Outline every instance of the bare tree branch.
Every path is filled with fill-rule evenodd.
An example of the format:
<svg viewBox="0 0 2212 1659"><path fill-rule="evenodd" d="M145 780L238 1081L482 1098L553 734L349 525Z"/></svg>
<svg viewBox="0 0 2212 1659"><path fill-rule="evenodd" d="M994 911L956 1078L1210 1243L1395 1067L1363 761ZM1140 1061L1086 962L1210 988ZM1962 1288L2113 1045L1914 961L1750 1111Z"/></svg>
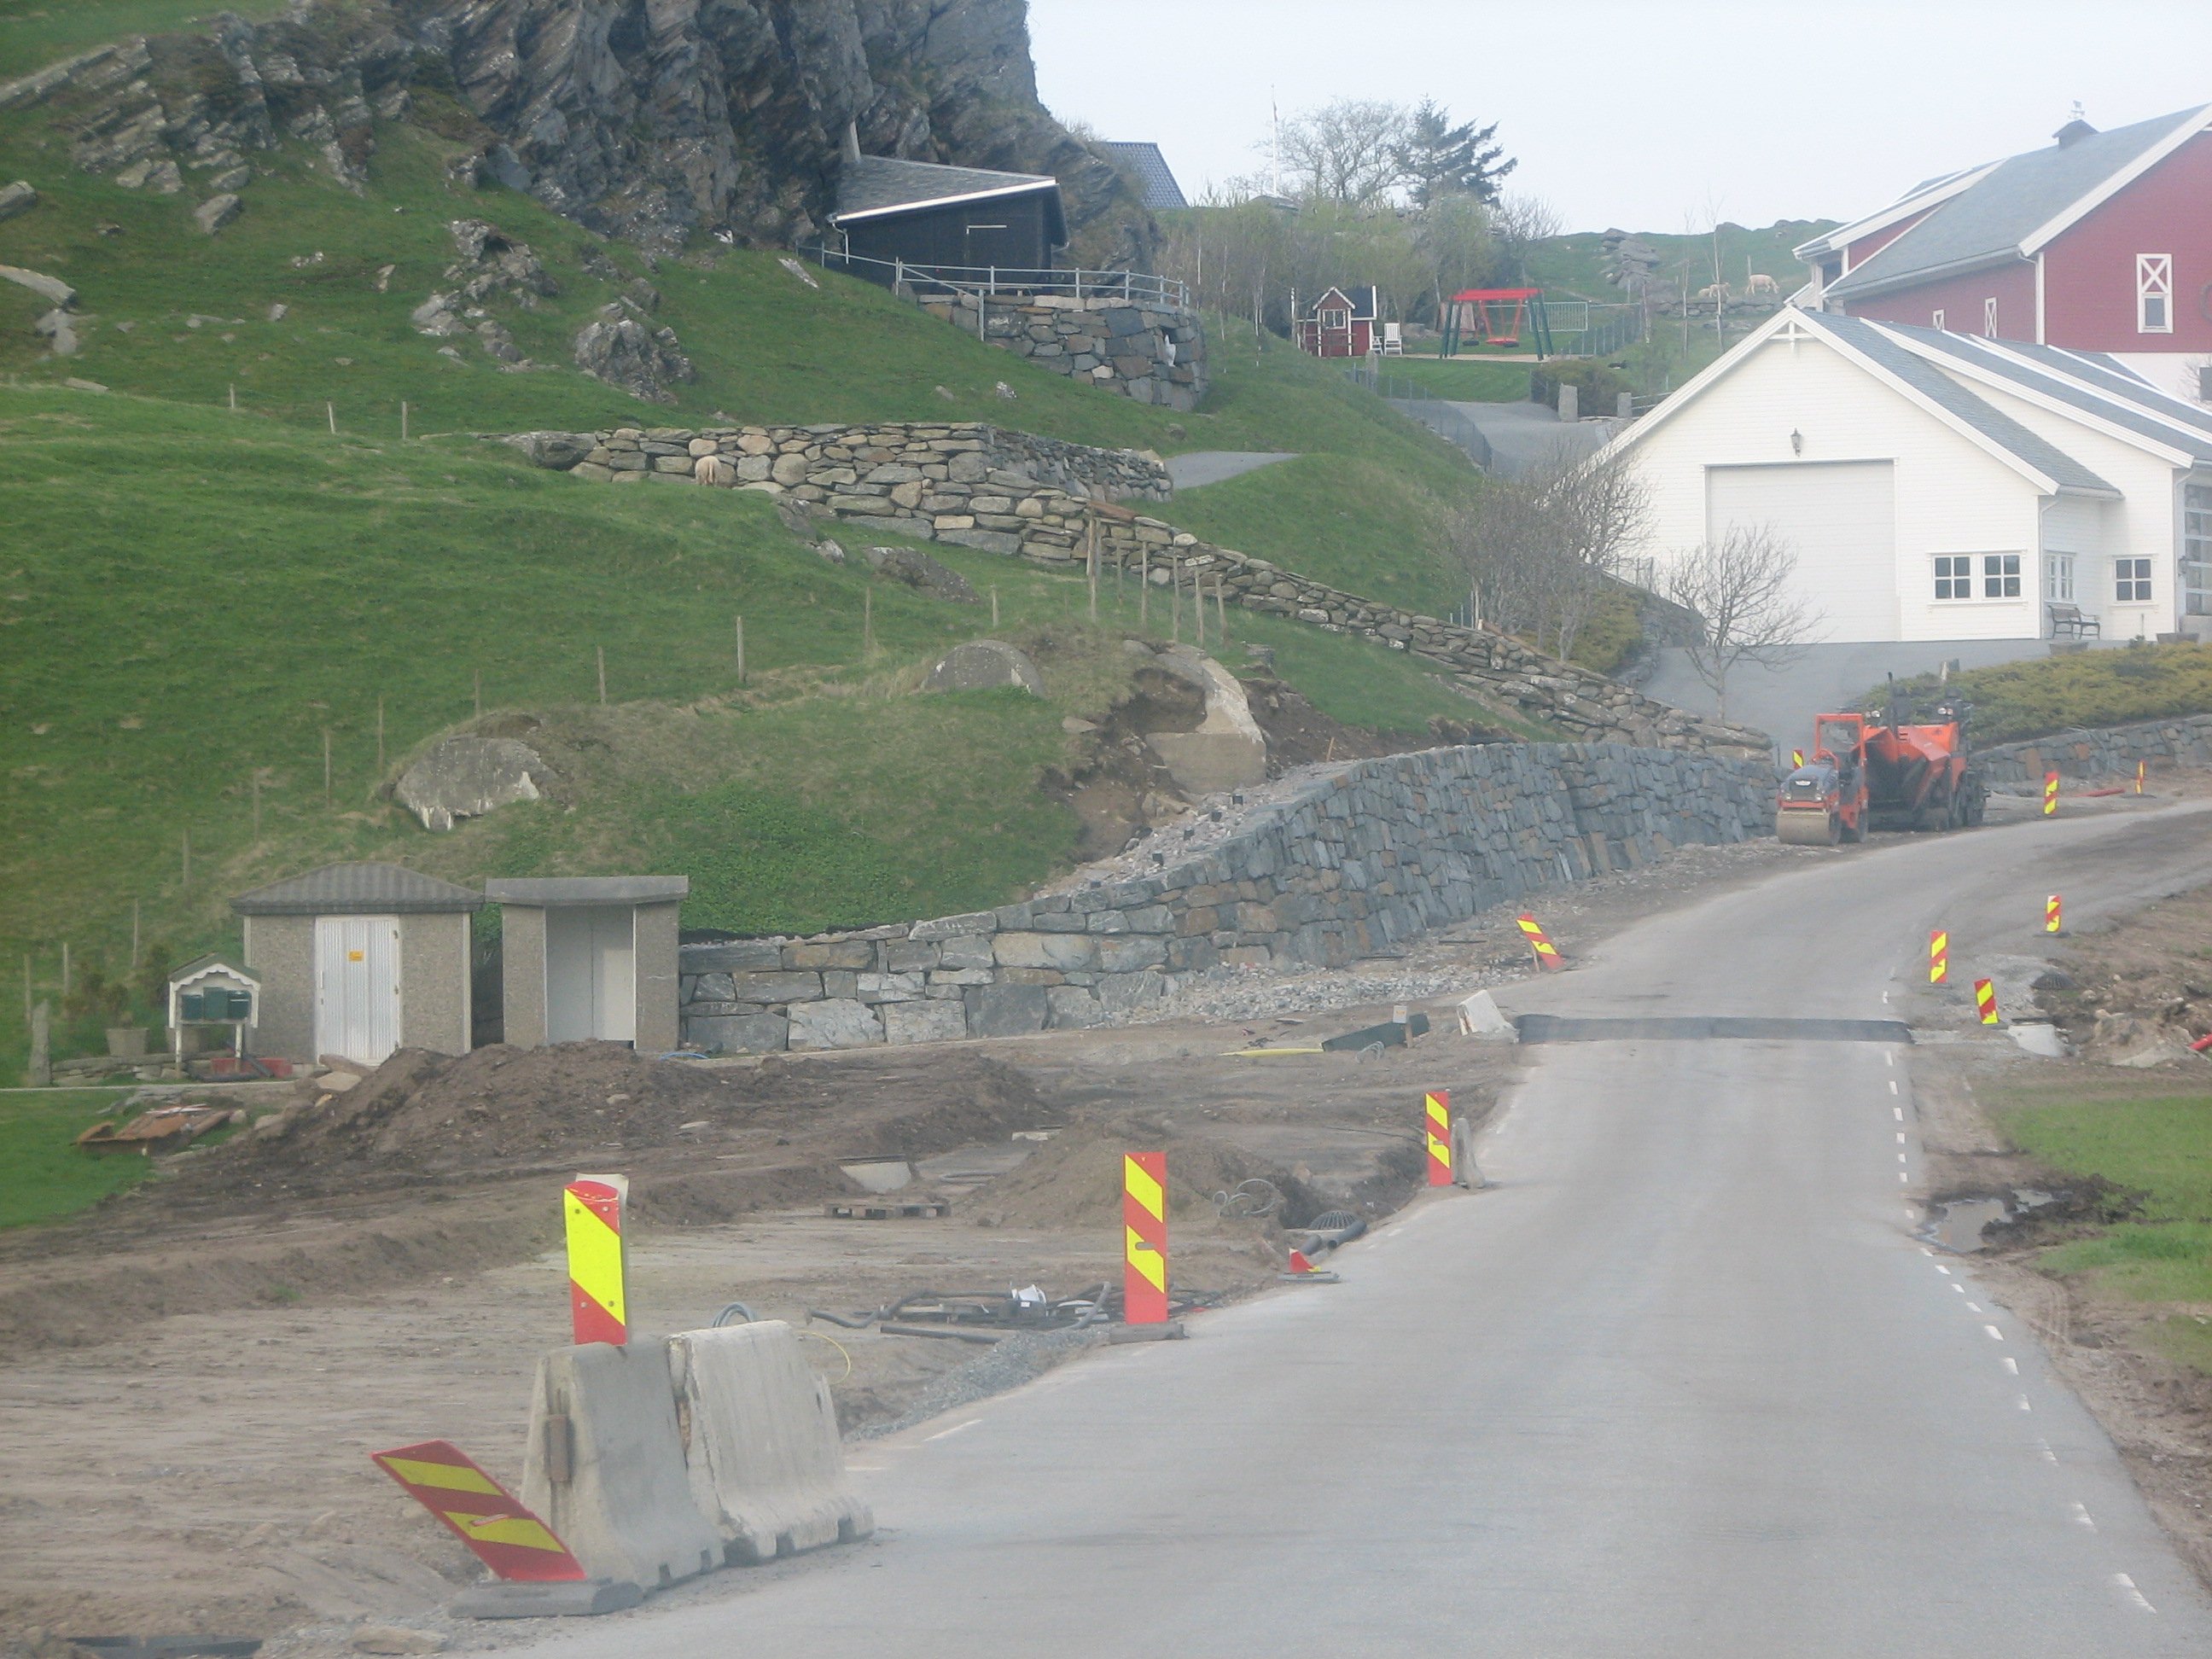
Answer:
<svg viewBox="0 0 2212 1659"><path fill-rule="evenodd" d="M1683 649L1691 668L1715 694L1719 720L1727 720L1726 689L1730 673L1746 662L1773 668L1791 660L1815 639L1826 614L1792 593L1797 553L1771 525L1731 525L1719 542L1709 542L1674 556L1662 578L1663 597L1698 615L1704 627L1700 639Z"/></svg>

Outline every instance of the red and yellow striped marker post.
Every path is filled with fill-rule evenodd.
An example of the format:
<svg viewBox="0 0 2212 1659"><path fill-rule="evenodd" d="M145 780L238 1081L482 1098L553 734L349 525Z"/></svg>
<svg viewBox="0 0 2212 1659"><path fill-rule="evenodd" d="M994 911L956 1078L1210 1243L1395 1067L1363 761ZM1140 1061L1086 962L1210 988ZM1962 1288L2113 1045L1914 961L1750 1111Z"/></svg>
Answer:
<svg viewBox="0 0 2212 1659"><path fill-rule="evenodd" d="M1948 938L1947 930L1936 929L1930 931L1929 945L1929 983L1943 984L1948 982Z"/></svg>
<svg viewBox="0 0 2212 1659"><path fill-rule="evenodd" d="M2047 934L2058 936L2063 931L2063 908L2062 896L2054 893L2047 896L2045 903L2045 930Z"/></svg>
<svg viewBox="0 0 2212 1659"><path fill-rule="evenodd" d="M1525 914L1516 917L1516 924L1524 935L1540 968L1547 971L1561 969L1564 964L1559 952L1533 915Z"/></svg>
<svg viewBox="0 0 2212 1659"><path fill-rule="evenodd" d="M1167 1228L1165 1214L1165 1152L1128 1152L1124 1158L1125 1282L1124 1291L1124 1320L1129 1325L1164 1323L1169 1318Z"/></svg>
<svg viewBox="0 0 2212 1659"><path fill-rule="evenodd" d="M1451 1185L1453 1179L1450 1116L1448 1091L1437 1090L1425 1093L1425 1139L1427 1152L1427 1184L1432 1188Z"/></svg>
<svg viewBox="0 0 2212 1659"><path fill-rule="evenodd" d="M587 1576L580 1563L550 1528L450 1442L434 1440L370 1455L374 1462L444 1524L501 1580L514 1582L582 1581Z"/></svg>
<svg viewBox="0 0 2212 1659"><path fill-rule="evenodd" d="M2147 763L2139 760L2136 772L2134 792L2138 796L2145 793L2146 771Z"/></svg>
<svg viewBox="0 0 2212 1659"><path fill-rule="evenodd" d="M1984 979L1974 981L1974 994L1980 1023L1985 1025L1996 1025L2001 1023L1992 981Z"/></svg>
<svg viewBox="0 0 2212 1659"><path fill-rule="evenodd" d="M1802 750L1792 750L1792 762L1793 769L1802 768L1805 763L1805 757Z"/></svg>
<svg viewBox="0 0 2212 1659"><path fill-rule="evenodd" d="M2042 802L2042 813L2045 816L2055 815L2058 801L2060 775L2055 771L2046 773L2044 781Z"/></svg>
<svg viewBox="0 0 2212 1659"><path fill-rule="evenodd" d="M628 1340L625 1249L623 1236L623 1211L629 1183L624 1176L581 1176L564 1188L563 1201L574 1340L578 1346L599 1341L624 1346Z"/></svg>

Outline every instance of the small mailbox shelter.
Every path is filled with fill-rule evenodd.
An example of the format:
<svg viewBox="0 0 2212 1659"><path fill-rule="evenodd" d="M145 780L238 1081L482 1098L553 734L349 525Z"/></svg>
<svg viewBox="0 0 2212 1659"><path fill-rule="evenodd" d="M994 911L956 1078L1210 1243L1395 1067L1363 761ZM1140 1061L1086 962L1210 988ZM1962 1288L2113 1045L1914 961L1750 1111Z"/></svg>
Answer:
<svg viewBox="0 0 2212 1659"><path fill-rule="evenodd" d="M211 1026L225 1027L224 1039L234 1054L243 1057L257 1042L251 1034L258 1023L261 986L258 977L212 955L200 957L171 972L167 981L167 1022L173 1053L181 1058L186 1051L186 1030Z"/></svg>
<svg viewBox="0 0 2212 1659"><path fill-rule="evenodd" d="M374 1066L403 1044L459 1055L471 1048L471 915L486 902L472 890L395 866L371 861L333 865L233 897L232 908L242 917L245 959L263 985L258 1035L262 1052L307 1062L326 1054Z"/></svg>
<svg viewBox="0 0 2212 1659"><path fill-rule="evenodd" d="M487 882L486 897L502 906L501 985L506 1042L522 1048L590 1039L629 1043L642 1053L664 1054L678 1047L678 928L681 902L688 894L688 877L499 878Z"/></svg>

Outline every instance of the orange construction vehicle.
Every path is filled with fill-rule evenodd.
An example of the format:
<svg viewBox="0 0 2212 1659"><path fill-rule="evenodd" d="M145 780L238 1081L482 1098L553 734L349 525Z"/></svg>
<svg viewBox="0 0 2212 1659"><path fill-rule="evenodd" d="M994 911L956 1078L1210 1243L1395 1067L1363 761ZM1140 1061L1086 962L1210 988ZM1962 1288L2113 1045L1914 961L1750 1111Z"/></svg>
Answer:
<svg viewBox="0 0 2212 1659"><path fill-rule="evenodd" d="M1886 714L1839 713L1816 715L1813 751L1783 781L1778 792L1776 835L1785 844L1828 845L1863 840L1869 829L1940 831L1982 823L1987 791L1972 761L1966 728L1970 708L1961 702L1940 703L1929 723L1905 723L1893 695Z"/></svg>

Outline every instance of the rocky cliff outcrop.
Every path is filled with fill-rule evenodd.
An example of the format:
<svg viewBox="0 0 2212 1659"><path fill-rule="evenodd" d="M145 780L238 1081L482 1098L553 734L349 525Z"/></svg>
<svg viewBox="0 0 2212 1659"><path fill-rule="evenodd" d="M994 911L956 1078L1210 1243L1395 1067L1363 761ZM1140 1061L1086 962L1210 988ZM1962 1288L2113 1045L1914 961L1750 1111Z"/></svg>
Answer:
<svg viewBox="0 0 2212 1659"><path fill-rule="evenodd" d="M1060 177L1085 264L1146 263L1152 224L1117 170L1060 126L1037 101L1022 0L298 0L284 17L253 25L225 13L204 33L125 40L0 88L0 106L52 104L82 168L174 191L181 167L212 170L211 186L235 190L245 158L292 137L318 145L336 177L360 186L380 123L413 118L467 149L456 167L526 191L576 222L666 255L695 234L750 244L804 243L825 225L847 125L868 152Z"/></svg>

